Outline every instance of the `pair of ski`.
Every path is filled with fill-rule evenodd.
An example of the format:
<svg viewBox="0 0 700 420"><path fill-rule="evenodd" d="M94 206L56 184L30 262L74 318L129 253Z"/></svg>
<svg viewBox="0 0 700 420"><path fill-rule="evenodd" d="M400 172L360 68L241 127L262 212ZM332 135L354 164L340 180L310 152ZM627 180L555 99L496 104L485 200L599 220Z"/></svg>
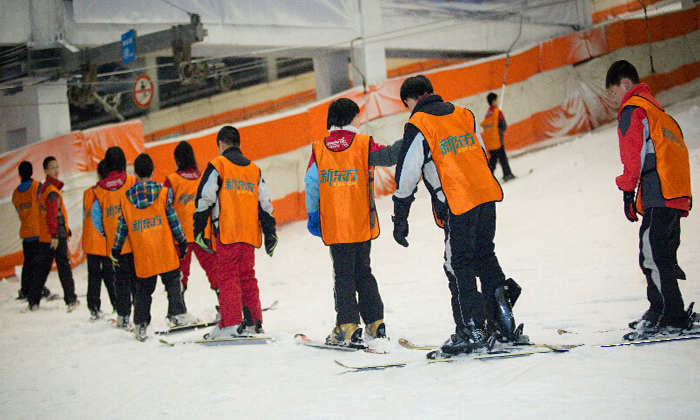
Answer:
<svg viewBox="0 0 700 420"><path fill-rule="evenodd" d="M156 331L155 334L158 335L165 335L182 332L195 330L203 328L212 327L218 324L218 320L208 322L201 322L193 324L172 327L168 330L164 331ZM263 312L275 309L278 305L278 301L274 301L270 306L262 309Z"/></svg>
<svg viewBox="0 0 700 420"><path fill-rule="evenodd" d="M467 354L449 358L433 359L426 359L425 362L429 363L451 362L468 359L484 360L522 357L542 353L564 353L575 347L583 346L583 344L567 345L529 344L530 345L507 346L487 353ZM700 330L692 330L673 335L659 336L635 340L606 344L596 345L592 347L610 348L611 347L648 345L666 342L700 339ZM381 370L396 367L403 367L408 365L413 362L397 362L381 364L358 366L351 366L335 360L335 363L344 368L354 371ZM415 350L434 350L438 348L437 346L418 346L404 339L399 339L399 344L405 348Z"/></svg>

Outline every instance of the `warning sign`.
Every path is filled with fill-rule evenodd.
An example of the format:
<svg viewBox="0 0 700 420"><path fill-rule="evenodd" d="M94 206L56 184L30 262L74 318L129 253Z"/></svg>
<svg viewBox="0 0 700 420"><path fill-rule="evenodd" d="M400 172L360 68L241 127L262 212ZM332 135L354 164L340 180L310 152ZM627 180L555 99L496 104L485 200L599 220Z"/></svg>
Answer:
<svg viewBox="0 0 700 420"><path fill-rule="evenodd" d="M148 107L153 99L154 93L154 88L153 83L149 76L142 74L137 77L132 87L132 92L134 101L139 107L144 108Z"/></svg>

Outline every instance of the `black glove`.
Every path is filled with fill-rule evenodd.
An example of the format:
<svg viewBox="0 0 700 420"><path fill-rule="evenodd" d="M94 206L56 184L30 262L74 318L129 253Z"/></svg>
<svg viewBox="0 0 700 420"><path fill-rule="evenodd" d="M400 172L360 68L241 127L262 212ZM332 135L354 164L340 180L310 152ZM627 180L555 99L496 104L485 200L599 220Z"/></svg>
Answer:
<svg viewBox="0 0 700 420"><path fill-rule="evenodd" d="M634 222L638 221L635 199L635 195L634 191L624 191L623 193L624 211L625 215L630 222Z"/></svg>
<svg viewBox="0 0 700 420"><path fill-rule="evenodd" d="M393 236L396 242L405 247L408 247L409 245L406 239L408 235L409 231L407 218L409 214L411 202L413 201L413 196L405 199L400 199L394 196L392 199L394 203L394 215L391 217L394 224Z"/></svg>
<svg viewBox="0 0 700 420"><path fill-rule="evenodd" d="M183 242L178 244L178 248L179 254L178 256L181 261L186 255L186 253L188 248L188 244L187 242Z"/></svg>
<svg viewBox="0 0 700 420"><path fill-rule="evenodd" d="M265 237L264 242L266 254L267 253L271 258L276 247L278 242L278 238L275 233L270 233L272 234L266 234Z"/></svg>

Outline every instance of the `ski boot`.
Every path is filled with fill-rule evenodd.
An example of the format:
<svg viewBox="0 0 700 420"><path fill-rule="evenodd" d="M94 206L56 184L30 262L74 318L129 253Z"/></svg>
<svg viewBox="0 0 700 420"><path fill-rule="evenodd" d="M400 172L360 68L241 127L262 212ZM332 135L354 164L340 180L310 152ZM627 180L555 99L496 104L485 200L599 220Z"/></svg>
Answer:
<svg viewBox="0 0 700 420"><path fill-rule="evenodd" d="M657 324L660 319L661 315L655 311L650 308L643 314L641 318L633 321L628 324L630 329L636 329L639 324L643 321L647 321L653 324Z"/></svg>
<svg viewBox="0 0 700 420"><path fill-rule="evenodd" d="M386 328L383 319L380 319L366 326L366 335L370 337L377 338L386 338Z"/></svg>
<svg viewBox="0 0 700 420"><path fill-rule="evenodd" d="M243 334L240 332L244 329L243 323L240 324L221 328L220 325L215 326L211 331L202 337L207 340L219 338L228 338L235 337L248 336L248 334Z"/></svg>
<svg viewBox="0 0 700 420"><path fill-rule="evenodd" d="M124 330L128 331L131 329L130 324L130 320L129 322L130 315L123 316L119 315L117 317L116 323L116 327L120 329L124 329Z"/></svg>
<svg viewBox="0 0 700 420"><path fill-rule="evenodd" d="M68 313L72 312L80 305L80 301L76 299L76 300L66 305L66 312Z"/></svg>
<svg viewBox="0 0 700 420"><path fill-rule="evenodd" d="M145 324L139 324L135 326L135 338L139 341L144 342L147 338L147 324L143 323Z"/></svg>
<svg viewBox="0 0 700 420"><path fill-rule="evenodd" d="M366 347L362 339L362 328L359 328L358 324L352 323L347 323L335 327L331 333L326 339L326 344L336 346L349 347L363 349Z"/></svg>
<svg viewBox="0 0 700 420"><path fill-rule="evenodd" d="M170 328L178 326L183 326L195 324L201 321L192 314L186 312L185 313L176 315L168 315L169 324Z"/></svg>
<svg viewBox="0 0 700 420"><path fill-rule="evenodd" d="M99 319L102 318L103 312L97 309L91 309L90 312L90 321L93 322L94 322Z"/></svg>
<svg viewBox="0 0 700 420"><path fill-rule="evenodd" d="M426 355L427 359L440 359L456 357L461 354L486 353L493 349L495 342L495 335L488 338L484 326L477 327L473 319L469 323L466 328L460 330L453 334L443 343L439 349L431 351Z"/></svg>

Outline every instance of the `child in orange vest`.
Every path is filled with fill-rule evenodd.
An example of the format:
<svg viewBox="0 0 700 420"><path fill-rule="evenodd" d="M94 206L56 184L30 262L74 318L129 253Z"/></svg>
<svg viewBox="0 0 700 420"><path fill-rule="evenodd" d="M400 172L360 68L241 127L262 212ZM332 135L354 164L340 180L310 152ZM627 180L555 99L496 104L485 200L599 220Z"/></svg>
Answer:
<svg viewBox="0 0 700 420"><path fill-rule="evenodd" d="M84 191L83 204L83 226L82 241L83 251L86 255L88 276L87 299L88 308L91 314L90 318L93 322L101 317L101 301L100 297L102 281L105 285L113 308L116 311L116 298L114 282L114 271L110 263L107 252L106 239L94 226L91 215L95 197L94 190L96 186L92 186ZM97 171L100 181L108 175L106 161L102 160L98 163Z"/></svg>
<svg viewBox="0 0 700 420"><path fill-rule="evenodd" d="M197 322L197 319L187 312L182 297L179 266L187 247L186 239L171 203L161 185L151 180L154 169L152 159L146 154L139 154L134 163L134 167L137 183L126 191L126 199L121 202L122 213L118 221L116 236L110 258L116 263L124 242L128 238L134 257L134 265L137 278L134 285L134 312L135 336L141 342L147 338L146 331L151 319L150 310L152 299L152 294L155 290L158 274L166 287L169 301L168 316L178 319L178 326Z"/></svg>
<svg viewBox="0 0 700 420"><path fill-rule="evenodd" d="M489 108L484 119L480 124L483 129L482 137L489 155L488 165L492 173L494 172L497 164L500 161L503 172L503 182L508 181L516 177L511 172L504 144L504 133L507 127L504 115L497 106L497 95L492 92L487 95L487 101Z"/></svg>
<svg viewBox="0 0 700 420"><path fill-rule="evenodd" d="M204 337L210 338L241 335L253 333L262 333L262 311L260 303L258 284L254 271L255 259L254 250L262 245L262 233L266 253L271 257L277 244L276 226L269 194L259 168L242 154L240 147L240 134L234 126L224 126L217 135L217 144L220 155L209 163L201 179L195 201L196 211L193 216L195 242L205 250L211 250L211 242L205 238L204 232L210 217L216 240L216 283L219 289L219 300L221 319L218 326ZM243 316L243 307L248 309L251 321L247 323Z"/></svg>

